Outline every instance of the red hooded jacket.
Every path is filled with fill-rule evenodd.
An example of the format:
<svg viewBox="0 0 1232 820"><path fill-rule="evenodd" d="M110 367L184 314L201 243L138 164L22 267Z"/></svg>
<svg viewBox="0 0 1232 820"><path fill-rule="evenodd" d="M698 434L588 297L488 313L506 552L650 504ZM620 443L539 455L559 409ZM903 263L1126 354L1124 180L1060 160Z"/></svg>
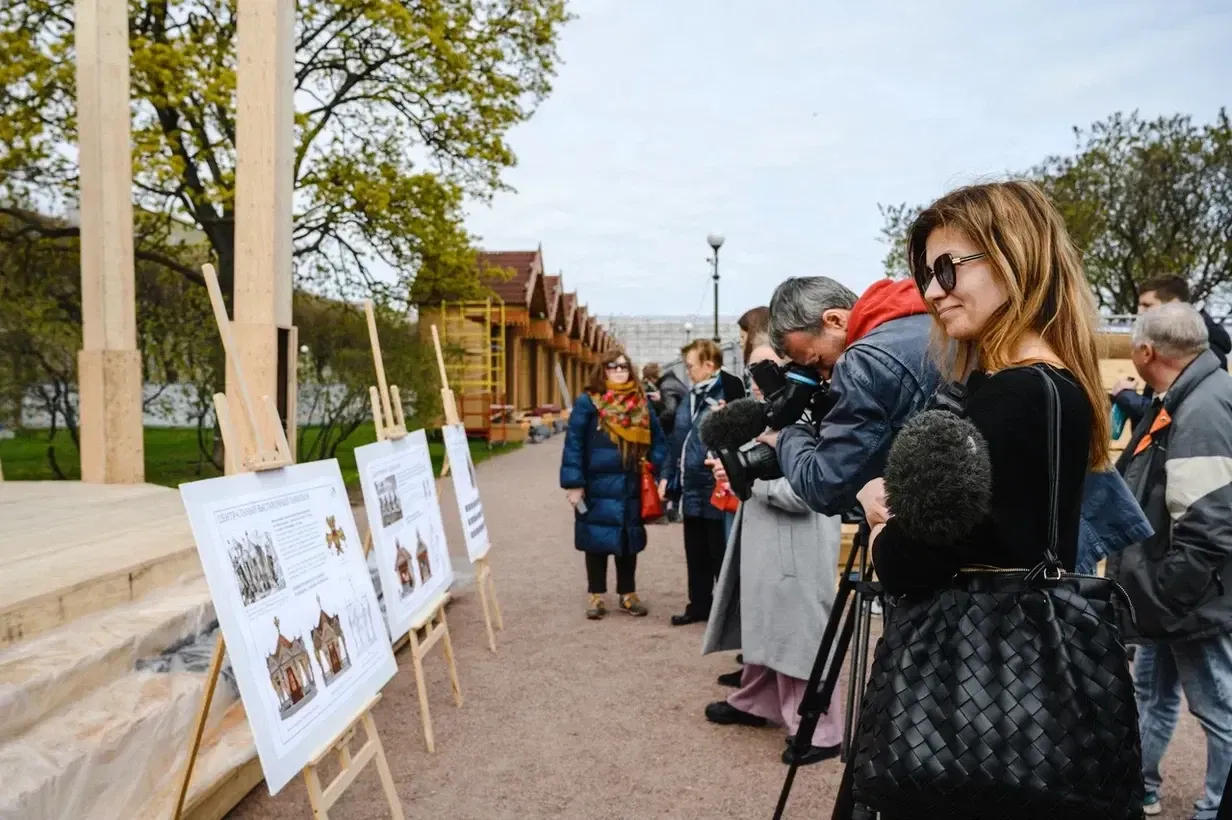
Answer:
<svg viewBox="0 0 1232 820"><path fill-rule="evenodd" d="M870 286L856 302L849 316L846 343L850 345L884 323L908 316L927 313L927 308L913 280L901 280L883 279Z"/></svg>

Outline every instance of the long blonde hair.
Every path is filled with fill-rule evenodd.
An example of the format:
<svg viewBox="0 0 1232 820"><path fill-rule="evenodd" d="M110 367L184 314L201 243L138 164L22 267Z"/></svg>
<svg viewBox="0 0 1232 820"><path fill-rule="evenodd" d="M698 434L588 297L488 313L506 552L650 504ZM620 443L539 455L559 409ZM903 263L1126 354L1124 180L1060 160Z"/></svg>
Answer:
<svg viewBox="0 0 1232 820"><path fill-rule="evenodd" d="M1096 338L1097 318L1096 305L1083 271L1081 259L1058 211L1035 184L1023 180L972 185L948 193L922 212L909 229L907 255L913 274L926 267L925 244L932 231L944 227L963 232L983 252L1008 293L1008 301L990 318L988 326L977 340L956 341L946 338L933 304L929 303L937 349L946 353L938 359L945 377L963 379L976 365L993 372L1018 364L1011 358L1024 335L1035 330L1079 382L1091 405L1093 413L1089 460L1092 469L1104 469L1109 465L1110 406L1100 378Z"/></svg>

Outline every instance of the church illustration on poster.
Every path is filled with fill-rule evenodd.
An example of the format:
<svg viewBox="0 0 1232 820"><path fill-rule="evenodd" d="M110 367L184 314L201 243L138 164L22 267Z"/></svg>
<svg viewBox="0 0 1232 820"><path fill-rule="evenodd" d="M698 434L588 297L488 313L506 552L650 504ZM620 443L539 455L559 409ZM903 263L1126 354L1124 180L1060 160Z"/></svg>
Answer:
<svg viewBox="0 0 1232 820"><path fill-rule="evenodd" d="M319 612L318 623L311 631L311 639L318 664L322 670L324 683L328 686L352 664L347 649L346 638L342 629L340 619L337 615L326 614L319 595L317 599Z"/></svg>
<svg viewBox="0 0 1232 820"><path fill-rule="evenodd" d="M420 579L420 584L425 584L432 578L431 563L428 545L424 542L423 534L417 530L417 538L416 557L419 569Z"/></svg>
<svg viewBox="0 0 1232 820"><path fill-rule="evenodd" d="M227 550L244 605L249 606L287 587L280 561L274 548L271 534L267 532L246 532L240 536L227 538Z"/></svg>
<svg viewBox="0 0 1232 820"><path fill-rule="evenodd" d="M266 660L271 684L278 698L279 715L282 720L288 719L311 701L317 692L315 676L302 636L290 641L282 632L280 619L275 615L273 622L277 636L274 651L268 654Z"/></svg>
<svg viewBox="0 0 1232 820"><path fill-rule="evenodd" d="M412 557L399 540L395 539L395 573L399 582L399 590L401 597L405 598L410 595L414 588L414 579L411 565Z"/></svg>

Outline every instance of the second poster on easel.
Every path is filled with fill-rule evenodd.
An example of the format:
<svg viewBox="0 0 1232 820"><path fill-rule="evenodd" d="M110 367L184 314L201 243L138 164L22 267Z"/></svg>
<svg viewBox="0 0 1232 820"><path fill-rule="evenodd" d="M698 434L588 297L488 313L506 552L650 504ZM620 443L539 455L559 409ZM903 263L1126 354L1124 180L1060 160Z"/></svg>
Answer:
<svg viewBox="0 0 1232 820"><path fill-rule="evenodd" d="M442 429L454 489L462 524L469 559L474 562L484 558L489 550L490 542L465 428L461 424L445 425Z"/></svg>
<svg viewBox="0 0 1232 820"><path fill-rule="evenodd" d="M420 623L429 616L439 595L449 589L453 581L453 572L446 542L426 436L423 430L416 430L402 439L376 442L356 449L355 453L380 579L389 631L395 639L405 634L413 624Z"/></svg>

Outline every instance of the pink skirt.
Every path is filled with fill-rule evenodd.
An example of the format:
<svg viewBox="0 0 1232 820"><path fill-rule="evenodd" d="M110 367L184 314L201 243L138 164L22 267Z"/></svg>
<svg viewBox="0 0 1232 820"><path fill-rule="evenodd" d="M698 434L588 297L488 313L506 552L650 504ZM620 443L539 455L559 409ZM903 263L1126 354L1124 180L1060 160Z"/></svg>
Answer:
<svg viewBox="0 0 1232 820"><path fill-rule="evenodd" d="M746 664L743 669L740 688L726 699L729 705L785 728L788 735L794 735L800 722L799 707L807 688L807 681L783 675L767 667L754 664ZM840 677L827 712L822 715L810 744L816 747L832 747L841 744L843 729L843 700L844 680Z"/></svg>

